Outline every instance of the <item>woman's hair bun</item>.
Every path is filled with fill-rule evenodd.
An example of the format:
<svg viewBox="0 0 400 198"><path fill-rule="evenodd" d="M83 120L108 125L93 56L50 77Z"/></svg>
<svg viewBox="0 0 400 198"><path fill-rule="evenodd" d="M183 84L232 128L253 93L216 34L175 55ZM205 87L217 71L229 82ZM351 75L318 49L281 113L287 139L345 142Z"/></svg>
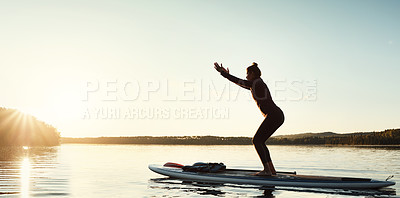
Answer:
<svg viewBox="0 0 400 198"><path fill-rule="evenodd" d="M259 68L258 69L258 64L255 62L253 62L252 65L247 68L248 73L249 72L253 72L257 75L256 76L260 77L261 76L261 72Z"/></svg>

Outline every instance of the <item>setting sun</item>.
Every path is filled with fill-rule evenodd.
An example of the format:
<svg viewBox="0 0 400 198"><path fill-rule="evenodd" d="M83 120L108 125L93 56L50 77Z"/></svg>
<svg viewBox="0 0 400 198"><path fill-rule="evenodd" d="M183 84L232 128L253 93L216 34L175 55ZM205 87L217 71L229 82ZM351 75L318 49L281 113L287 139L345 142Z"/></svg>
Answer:
<svg viewBox="0 0 400 198"><path fill-rule="evenodd" d="M23 113L16 110L10 109L0 108L0 137L1 145L15 145L24 146L47 145L59 145L59 132L53 126L49 125L26 113Z"/></svg>

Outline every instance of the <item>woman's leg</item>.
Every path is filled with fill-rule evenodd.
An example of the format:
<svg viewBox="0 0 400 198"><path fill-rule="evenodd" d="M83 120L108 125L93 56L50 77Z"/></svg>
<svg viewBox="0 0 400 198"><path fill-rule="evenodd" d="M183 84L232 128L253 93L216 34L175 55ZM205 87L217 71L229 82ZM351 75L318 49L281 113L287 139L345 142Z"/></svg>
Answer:
<svg viewBox="0 0 400 198"><path fill-rule="evenodd" d="M265 144L265 141L272 135L274 131L271 130L267 127L271 125L270 120L271 119L267 117L260 126L255 135L253 138L253 143L258 154L264 167L264 171L268 172L266 173L268 174L272 174L272 170L270 170L268 163L268 162L272 162L269 151Z"/></svg>
<svg viewBox="0 0 400 198"><path fill-rule="evenodd" d="M255 135L253 139L253 143L258 154L261 160L264 167L264 171L266 175L276 174L276 172L271 159L269 151L265 144L265 141L283 124L284 120L283 112L282 114L280 110L280 112L272 114L272 113L267 116L260 126Z"/></svg>
<svg viewBox="0 0 400 198"><path fill-rule="evenodd" d="M276 171L272 162L273 161L271 161L267 163L270 170L272 174L272 175L276 175Z"/></svg>

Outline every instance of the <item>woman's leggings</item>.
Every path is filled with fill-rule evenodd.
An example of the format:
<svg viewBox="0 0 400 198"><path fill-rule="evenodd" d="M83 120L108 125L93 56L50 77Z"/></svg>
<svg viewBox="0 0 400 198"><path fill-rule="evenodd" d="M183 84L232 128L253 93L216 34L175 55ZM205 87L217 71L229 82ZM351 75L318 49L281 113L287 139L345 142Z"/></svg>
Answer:
<svg viewBox="0 0 400 198"><path fill-rule="evenodd" d="M254 137L253 138L253 143L258 154L263 164L264 165L272 161L270 155L269 151L265 144L266 140L283 124L284 120L284 115L281 109L280 108L276 108L276 110L274 110L267 114L266 118L264 120L258 129Z"/></svg>

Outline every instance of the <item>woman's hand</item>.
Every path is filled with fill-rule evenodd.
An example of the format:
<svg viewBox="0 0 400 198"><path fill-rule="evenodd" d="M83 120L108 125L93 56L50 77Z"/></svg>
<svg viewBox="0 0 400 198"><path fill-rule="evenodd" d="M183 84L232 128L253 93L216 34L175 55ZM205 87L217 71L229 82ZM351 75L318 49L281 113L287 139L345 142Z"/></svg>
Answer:
<svg viewBox="0 0 400 198"><path fill-rule="evenodd" d="M229 68L226 68L226 69L222 66L222 62L221 65L221 66L216 62L214 63L214 67L218 72L222 73L220 72L225 72L229 74Z"/></svg>

